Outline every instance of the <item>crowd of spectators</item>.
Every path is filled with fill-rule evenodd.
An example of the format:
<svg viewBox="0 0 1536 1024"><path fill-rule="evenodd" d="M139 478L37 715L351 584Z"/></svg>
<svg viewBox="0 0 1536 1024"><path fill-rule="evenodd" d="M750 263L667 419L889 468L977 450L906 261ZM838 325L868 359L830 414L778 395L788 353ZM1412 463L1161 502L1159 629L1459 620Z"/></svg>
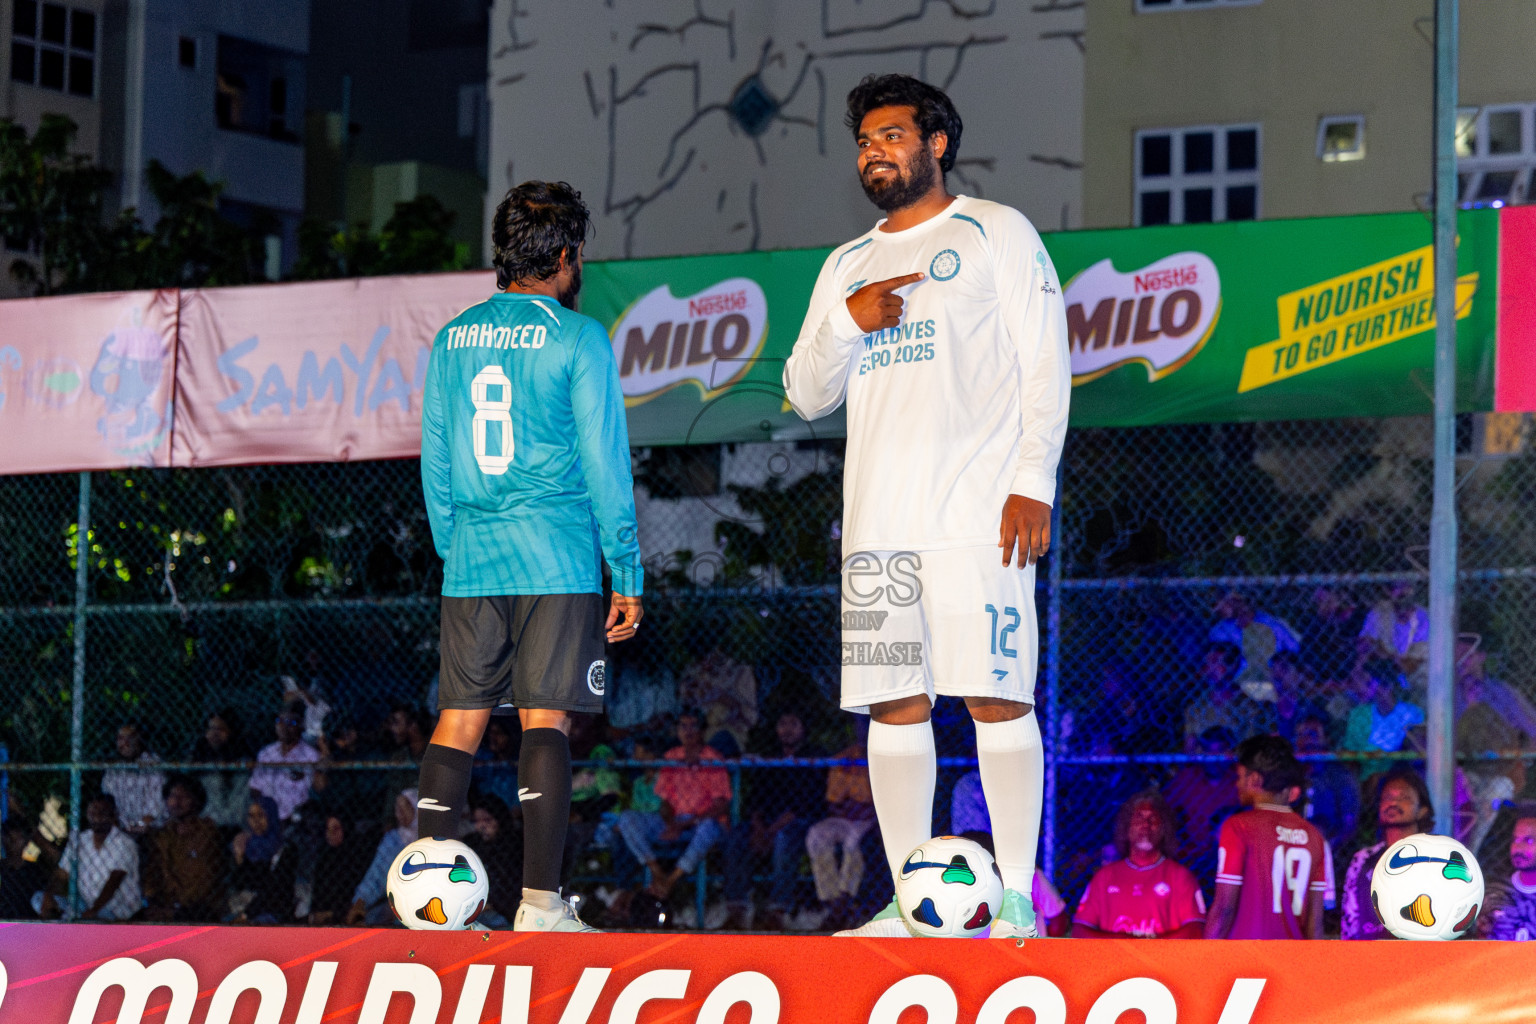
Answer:
<svg viewBox="0 0 1536 1024"><path fill-rule="evenodd" d="M1432 814L1422 772L1427 617L1408 584L1392 584L1374 605L1323 587L1293 624L1244 593L1223 594L1202 626L1185 612L1155 620L1166 650L1183 651L1183 667L1152 681L1132 644L1101 659L1090 691L1068 696L1056 750L1074 761L1058 775L1057 864L1074 911L1040 873L1034 899L1050 934L1188 937L1252 932L1234 861L1273 820L1320 849L1288 926L1299 936L1336 932L1351 940L1384 934L1366 905L1374 861L1391 841L1428 828ZM247 728L233 709L213 712L182 755L190 772L153 750L143 724L123 721L112 739L117 765L99 775L79 834L49 836L13 797L0 860L0 917L389 925L386 868L416 833L416 765L432 733L431 692L385 707L329 693L312 656L297 678L282 678L282 700L265 729ZM593 899L583 913L611 927L674 921L726 929L829 930L859 921L888 900L891 884L863 763L866 718L841 715L815 683L764 692L764 672L710 647L683 670L620 661L610 678L611 715L578 718L571 738L576 771L564 874ZM1536 936L1536 817L1512 811L1526 794L1523 748L1536 733L1536 708L1520 689L1491 673L1484 638L1463 633L1456 646L1457 776L1456 833L1491 865L1488 928L1507 939ZM480 855L492 882L487 924L505 927L521 893L522 829L517 786L518 720L496 716L486 731L460 836ZM989 843L991 824L976 771L946 773L934 827ZM711 888L706 920L689 919L697 876ZM966 717L935 709L936 731L965 728ZM939 743L966 750L963 735Z"/></svg>

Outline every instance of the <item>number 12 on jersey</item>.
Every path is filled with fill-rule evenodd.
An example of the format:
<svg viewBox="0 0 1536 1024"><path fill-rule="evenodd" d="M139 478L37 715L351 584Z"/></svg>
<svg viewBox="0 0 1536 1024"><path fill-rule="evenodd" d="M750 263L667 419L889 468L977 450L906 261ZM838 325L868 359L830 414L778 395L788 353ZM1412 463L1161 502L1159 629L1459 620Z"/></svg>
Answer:
<svg viewBox="0 0 1536 1024"><path fill-rule="evenodd" d="M1009 646L1010 636L1018 629L1022 620L1018 610L1010 606L1005 606L1001 612L1010 620L999 629L999 611L994 605L988 604L984 608L991 617L991 653L994 657L1000 653L1005 657L1018 658L1017 649Z"/></svg>
<svg viewBox="0 0 1536 1024"><path fill-rule="evenodd" d="M515 449L511 416L511 381L499 365L493 364L485 367L473 379L471 386L471 400L475 410L472 427L474 453L481 472L487 475L504 475L512 462ZM492 454L489 428L493 423L499 426L497 447L499 454ZM492 399L491 392L493 388L498 390L498 397Z"/></svg>

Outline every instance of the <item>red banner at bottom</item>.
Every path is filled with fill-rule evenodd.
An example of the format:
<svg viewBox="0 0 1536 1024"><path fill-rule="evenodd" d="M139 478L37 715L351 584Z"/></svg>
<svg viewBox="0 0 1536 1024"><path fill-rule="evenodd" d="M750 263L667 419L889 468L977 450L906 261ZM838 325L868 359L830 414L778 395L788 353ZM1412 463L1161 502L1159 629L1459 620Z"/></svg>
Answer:
<svg viewBox="0 0 1536 1024"><path fill-rule="evenodd" d="M1289 1024L1348 1021L1354 1024L1429 1024L1452 1020L1507 1021L1529 1019L1536 948L1489 942L1422 943L1222 942L1130 940L882 940L788 937L602 934L434 933L376 930L0 924L0 1021L34 1024L224 1024L235 1021L263 1024L475 1024L667 1024L754 1024L832 1022L926 1024L1116 1024L1122 1019L1150 1024Z"/></svg>

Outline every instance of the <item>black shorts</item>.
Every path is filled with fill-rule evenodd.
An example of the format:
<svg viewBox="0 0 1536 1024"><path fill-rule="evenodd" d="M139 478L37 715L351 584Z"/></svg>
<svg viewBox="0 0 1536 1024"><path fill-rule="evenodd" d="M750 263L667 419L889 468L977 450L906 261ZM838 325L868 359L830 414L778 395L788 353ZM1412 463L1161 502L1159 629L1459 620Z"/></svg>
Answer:
<svg viewBox="0 0 1536 1024"><path fill-rule="evenodd" d="M439 709L476 710L511 704L517 707L595 713L602 712L606 678L605 647L605 607L602 594L577 594L441 597Z"/></svg>

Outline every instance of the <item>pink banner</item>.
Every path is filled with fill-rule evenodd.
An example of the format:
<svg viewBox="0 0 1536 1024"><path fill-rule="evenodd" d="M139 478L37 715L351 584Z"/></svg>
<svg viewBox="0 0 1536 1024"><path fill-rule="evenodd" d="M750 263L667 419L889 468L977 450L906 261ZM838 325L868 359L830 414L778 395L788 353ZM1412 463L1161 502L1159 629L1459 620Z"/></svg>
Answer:
<svg viewBox="0 0 1536 1024"><path fill-rule="evenodd" d="M315 462L414 457L419 453L420 400L433 336L450 318L494 292L494 278L489 272L475 272L184 291L177 372L178 414L171 458L177 466Z"/></svg>
<svg viewBox="0 0 1536 1024"><path fill-rule="evenodd" d="M1495 399L1495 410L1502 412L1536 412L1536 206L1504 208L1500 213L1499 254L1499 294Z"/></svg>
<svg viewBox="0 0 1536 1024"><path fill-rule="evenodd" d="M178 292L173 290L98 294L9 301L0 306L0 437L5 437L0 473L9 474L105 469L169 463Z"/></svg>

